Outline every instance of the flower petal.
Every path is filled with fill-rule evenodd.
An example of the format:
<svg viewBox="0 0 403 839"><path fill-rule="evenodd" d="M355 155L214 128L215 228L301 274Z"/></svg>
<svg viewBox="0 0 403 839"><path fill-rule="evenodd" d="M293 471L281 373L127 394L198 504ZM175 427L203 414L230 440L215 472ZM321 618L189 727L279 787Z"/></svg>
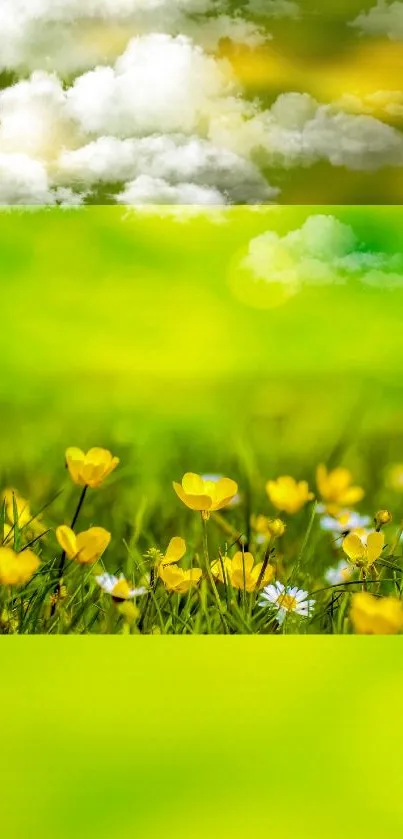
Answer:
<svg viewBox="0 0 403 839"><path fill-rule="evenodd" d="M184 539L180 537L173 537L170 541L164 557L161 563L165 565L176 562L183 558L186 552L186 543Z"/></svg>
<svg viewBox="0 0 403 839"><path fill-rule="evenodd" d="M78 550L76 536L73 530L69 527L65 525L62 525L56 528L56 537L58 542L62 549L66 554L69 559L73 559L76 555Z"/></svg>
<svg viewBox="0 0 403 839"><path fill-rule="evenodd" d="M205 483L200 475L193 473L185 473L182 480L182 487L185 493L191 495L201 495L204 493L204 489Z"/></svg>
<svg viewBox="0 0 403 839"><path fill-rule="evenodd" d="M380 556L384 546L384 534L380 532L373 532L375 533L370 533L367 539L367 554L368 564L372 565Z"/></svg>
<svg viewBox="0 0 403 839"><path fill-rule="evenodd" d="M210 510L212 502L208 496L202 495L189 495L185 492L180 484L173 482L173 486L176 493L182 502L188 507L193 510L197 511Z"/></svg>
<svg viewBox="0 0 403 839"><path fill-rule="evenodd" d="M366 551L365 548L360 539L355 533L350 533L343 541L342 546L343 550L349 558L350 560L354 561L358 559L362 559L365 555Z"/></svg>

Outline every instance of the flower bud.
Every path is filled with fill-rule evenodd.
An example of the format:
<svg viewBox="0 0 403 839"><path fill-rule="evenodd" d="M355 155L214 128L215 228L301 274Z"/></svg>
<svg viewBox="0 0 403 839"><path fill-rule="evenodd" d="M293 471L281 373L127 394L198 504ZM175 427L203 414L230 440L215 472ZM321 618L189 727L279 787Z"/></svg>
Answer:
<svg viewBox="0 0 403 839"><path fill-rule="evenodd" d="M376 527L380 529L382 527L391 523L392 521L392 515L388 510L382 509L377 512L375 516L375 523Z"/></svg>
<svg viewBox="0 0 403 839"><path fill-rule="evenodd" d="M286 529L286 524L279 518L268 520L267 527L273 539L280 538L284 533Z"/></svg>

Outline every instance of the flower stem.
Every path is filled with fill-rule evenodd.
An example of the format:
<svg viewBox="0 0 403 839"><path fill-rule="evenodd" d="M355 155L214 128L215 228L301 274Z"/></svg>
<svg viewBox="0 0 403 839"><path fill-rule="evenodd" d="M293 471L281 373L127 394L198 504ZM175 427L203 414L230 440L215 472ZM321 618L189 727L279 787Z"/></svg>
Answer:
<svg viewBox="0 0 403 839"><path fill-rule="evenodd" d="M55 582L54 595L56 595L52 604L51 615L52 617L56 609L57 599L57 594L60 589L61 582L63 575L65 563L66 555L65 551L62 551L59 561L57 572L57 578ZM73 529L76 523L85 499L86 493L88 489L88 485L85 485L82 490L70 527Z"/></svg>
<svg viewBox="0 0 403 839"><path fill-rule="evenodd" d="M207 521L202 514L203 534L203 547L205 568L210 585L214 595L219 613L225 633L228 634L228 627L223 614L221 601L218 592L211 570L208 545L208 538Z"/></svg>

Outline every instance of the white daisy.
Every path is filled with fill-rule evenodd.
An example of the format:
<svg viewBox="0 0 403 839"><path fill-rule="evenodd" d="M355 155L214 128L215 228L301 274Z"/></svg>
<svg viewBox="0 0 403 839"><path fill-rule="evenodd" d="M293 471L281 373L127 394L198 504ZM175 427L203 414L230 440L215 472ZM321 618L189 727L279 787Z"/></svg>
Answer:
<svg viewBox="0 0 403 839"><path fill-rule="evenodd" d="M118 600L127 600L147 593L147 587L131 588L128 582L122 574L119 578L106 572L103 574L95 577L96 581L102 589L102 590Z"/></svg>
<svg viewBox="0 0 403 839"><path fill-rule="evenodd" d="M360 529L364 529L371 524L371 518L368 516L363 516L354 511L345 510L341 510L339 514L334 517L327 515L322 516L320 519L320 525L321 529L338 535L340 534L349 533Z"/></svg>
<svg viewBox="0 0 403 839"><path fill-rule="evenodd" d="M324 576L325 581L331 585L337 585L347 581L351 580L354 572L354 566L350 563L342 559L336 567L329 568L326 572Z"/></svg>
<svg viewBox="0 0 403 839"><path fill-rule="evenodd" d="M277 620L280 626L283 622L288 612L292 612L304 617L309 617L315 605L315 600L308 600L308 591L300 590L296 587L286 587L278 581L276 582L265 587L262 592L263 602L260 602L259 606L266 606L268 602L273 604L277 610Z"/></svg>

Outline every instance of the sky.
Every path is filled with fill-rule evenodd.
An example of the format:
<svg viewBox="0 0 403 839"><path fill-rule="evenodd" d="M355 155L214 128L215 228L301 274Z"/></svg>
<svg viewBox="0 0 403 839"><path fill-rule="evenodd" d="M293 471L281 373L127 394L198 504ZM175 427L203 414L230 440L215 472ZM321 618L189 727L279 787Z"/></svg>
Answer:
<svg viewBox="0 0 403 839"><path fill-rule="evenodd" d="M2 0L0 11L0 203L4 205L166 204L218 206L224 204L397 204L403 202L403 90L403 1L331 0L325 6L317 0L91 0Z"/></svg>

